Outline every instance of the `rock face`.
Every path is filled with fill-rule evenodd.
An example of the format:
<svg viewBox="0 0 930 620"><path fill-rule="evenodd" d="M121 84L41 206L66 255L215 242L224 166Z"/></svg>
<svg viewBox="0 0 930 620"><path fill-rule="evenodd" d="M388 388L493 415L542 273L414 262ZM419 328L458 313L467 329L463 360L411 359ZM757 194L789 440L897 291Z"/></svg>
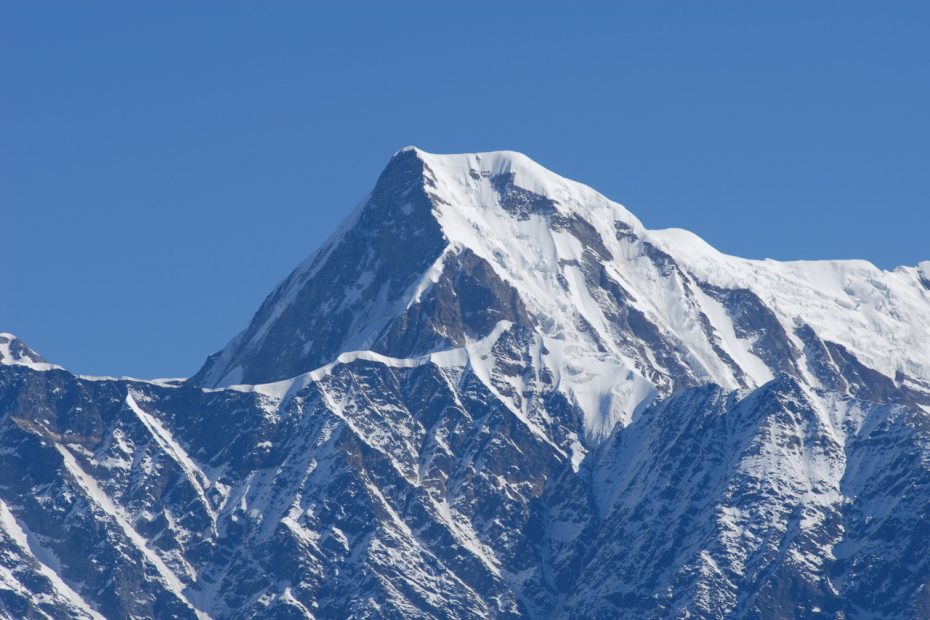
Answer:
<svg viewBox="0 0 930 620"><path fill-rule="evenodd" d="M926 265L886 272L860 261L776 263L724 256L684 230L650 231L621 206L514 153L437 156L410 148L395 154L371 193L335 235L272 292L247 328L187 382L81 378L46 362L10 334L0 335L0 615L18 618L349 618L927 617L930 611L930 303Z"/></svg>

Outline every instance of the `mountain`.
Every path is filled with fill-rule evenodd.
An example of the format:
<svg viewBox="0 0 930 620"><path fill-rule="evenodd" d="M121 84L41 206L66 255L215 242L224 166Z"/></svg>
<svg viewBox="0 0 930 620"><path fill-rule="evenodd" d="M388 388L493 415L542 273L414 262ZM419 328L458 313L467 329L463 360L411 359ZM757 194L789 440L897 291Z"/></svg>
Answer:
<svg viewBox="0 0 930 620"><path fill-rule="evenodd" d="M305 618L928 617L930 610L930 262L885 272L864 261L754 261L723 255L686 230L648 230L630 212L584 185L562 178L516 152L437 156L409 147L395 154L370 193L328 241L272 291L246 328L186 381L80 377L47 363L8 333L0 337L0 611L11 617Z"/></svg>
<svg viewBox="0 0 930 620"><path fill-rule="evenodd" d="M0 335L0 365L16 365L25 366L37 370L48 370L54 368L61 368L49 363L13 334L2 332Z"/></svg>

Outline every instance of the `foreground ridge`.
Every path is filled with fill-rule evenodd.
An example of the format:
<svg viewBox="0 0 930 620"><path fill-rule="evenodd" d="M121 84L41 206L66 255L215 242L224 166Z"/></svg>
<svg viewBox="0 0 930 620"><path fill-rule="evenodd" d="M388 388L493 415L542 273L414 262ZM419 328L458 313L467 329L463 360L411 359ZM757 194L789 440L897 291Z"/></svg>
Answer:
<svg viewBox="0 0 930 620"><path fill-rule="evenodd" d="M186 382L80 377L47 362L9 333L0 336L0 614L15 617L303 617L580 618L603 617L924 617L930 612L927 508L930 491L930 262L885 272L864 261L754 261L723 255L686 230L649 230L624 207L513 152L437 156L409 146L395 154L370 193L334 235L271 292L247 327Z"/></svg>

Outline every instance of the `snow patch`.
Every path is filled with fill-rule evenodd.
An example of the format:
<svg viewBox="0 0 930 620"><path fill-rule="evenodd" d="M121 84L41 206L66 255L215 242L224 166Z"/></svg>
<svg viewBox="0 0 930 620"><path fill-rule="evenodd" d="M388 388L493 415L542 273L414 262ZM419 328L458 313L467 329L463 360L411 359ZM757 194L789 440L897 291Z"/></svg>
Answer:
<svg viewBox="0 0 930 620"><path fill-rule="evenodd" d="M60 575L60 563L53 553L42 546L32 532L16 519L9 507L4 501L0 498L0 528L18 545L21 550L36 561L39 572L49 580L57 593L66 601L72 605L75 611L95 620L104 620L104 616L95 611Z"/></svg>

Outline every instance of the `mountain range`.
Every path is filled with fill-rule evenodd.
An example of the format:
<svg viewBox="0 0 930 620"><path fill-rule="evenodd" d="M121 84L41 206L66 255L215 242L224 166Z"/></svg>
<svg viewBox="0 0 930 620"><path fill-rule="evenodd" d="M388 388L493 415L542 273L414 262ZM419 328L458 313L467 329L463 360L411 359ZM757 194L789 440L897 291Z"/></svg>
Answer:
<svg viewBox="0 0 930 620"><path fill-rule="evenodd" d="M684 229L649 230L626 208L513 152L437 156L409 146L394 155L372 189L335 233L269 294L248 325L187 380L149 380L80 376L47 361L12 334L0 334L0 614L14 618L930 618L930 261L886 272L865 261L753 261L725 255Z"/></svg>

